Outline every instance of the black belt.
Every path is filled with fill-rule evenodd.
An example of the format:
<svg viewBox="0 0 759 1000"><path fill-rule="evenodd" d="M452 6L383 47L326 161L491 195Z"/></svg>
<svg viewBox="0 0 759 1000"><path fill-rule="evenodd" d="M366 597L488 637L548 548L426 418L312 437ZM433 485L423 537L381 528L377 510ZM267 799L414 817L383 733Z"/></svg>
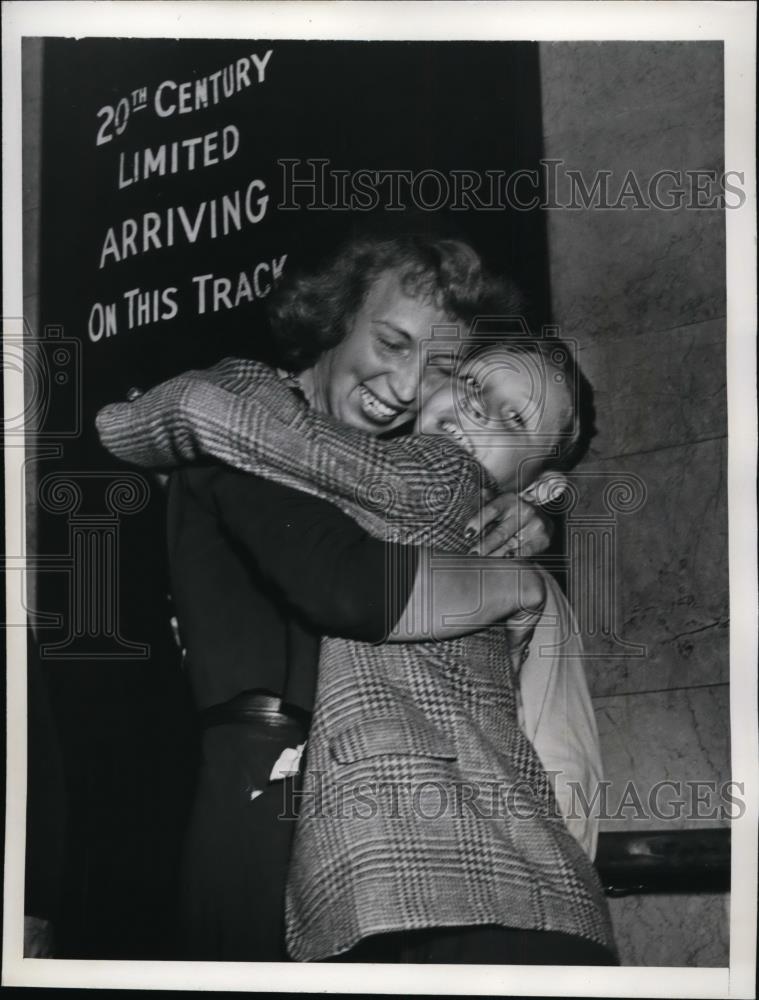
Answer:
<svg viewBox="0 0 759 1000"><path fill-rule="evenodd" d="M231 723L261 724L275 728L296 725L302 730L304 735L308 730L310 722L310 713L303 709L284 703L281 698L267 693L252 691L245 691L226 702L214 705L199 712L199 721L202 728Z"/></svg>

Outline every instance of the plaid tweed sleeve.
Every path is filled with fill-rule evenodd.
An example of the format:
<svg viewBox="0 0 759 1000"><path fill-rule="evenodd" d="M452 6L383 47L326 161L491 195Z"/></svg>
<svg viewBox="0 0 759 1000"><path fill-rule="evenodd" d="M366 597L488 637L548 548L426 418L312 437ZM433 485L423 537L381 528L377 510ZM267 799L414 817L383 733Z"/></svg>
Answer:
<svg viewBox="0 0 759 1000"><path fill-rule="evenodd" d="M111 404L101 409L96 418L96 424L102 445L113 455L132 464L149 468L168 468L207 457L215 457L241 469L240 463L217 454L217 435L223 439L223 426L228 421L223 407L256 393L261 385L268 385L271 404L280 407L287 414L288 403L292 408L291 417L297 412L297 401L273 369L256 362L231 358L203 371L190 371L158 385L134 401ZM200 386L207 386L213 399L211 412L206 410L207 401Z"/></svg>
<svg viewBox="0 0 759 1000"><path fill-rule="evenodd" d="M387 524L397 527L408 541L435 528L439 537L454 516L459 523L476 504L482 484L480 467L454 442L435 436L411 436L385 441L313 411L294 394L273 370L255 362L226 362L207 372L191 372L162 384L131 403L108 406L97 417L102 442L115 456L138 465L164 467L208 456L236 468L316 493L344 504L365 525Z"/></svg>

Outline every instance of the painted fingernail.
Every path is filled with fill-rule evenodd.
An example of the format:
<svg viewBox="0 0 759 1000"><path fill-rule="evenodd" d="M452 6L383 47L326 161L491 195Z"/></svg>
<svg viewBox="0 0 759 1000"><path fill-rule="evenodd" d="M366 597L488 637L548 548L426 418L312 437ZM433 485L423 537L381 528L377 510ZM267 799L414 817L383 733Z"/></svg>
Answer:
<svg viewBox="0 0 759 1000"><path fill-rule="evenodd" d="M476 528L469 526L464 533L464 539L467 541L471 540L475 536L476 532Z"/></svg>
<svg viewBox="0 0 759 1000"><path fill-rule="evenodd" d="M477 547L473 547L468 550L468 554L475 555L479 555L479 551Z"/></svg>

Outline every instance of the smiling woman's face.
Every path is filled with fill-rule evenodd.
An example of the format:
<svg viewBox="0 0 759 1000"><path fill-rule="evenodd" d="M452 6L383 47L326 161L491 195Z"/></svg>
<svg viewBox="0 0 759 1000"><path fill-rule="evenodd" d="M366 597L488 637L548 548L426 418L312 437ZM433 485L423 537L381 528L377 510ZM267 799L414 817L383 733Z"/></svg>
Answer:
<svg viewBox="0 0 759 1000"><path fill-rule="evenodd" d="M386 271L372 284L343 341L320 357L313 370L314 381L320 388L321 404L331 415L345 423L374 434L380 434L411 420L417 412L422 356L422 344L432 336L433 326L442 325L450 327L451 319L430 300L415 298L405 294L396 271Z"/></svg>

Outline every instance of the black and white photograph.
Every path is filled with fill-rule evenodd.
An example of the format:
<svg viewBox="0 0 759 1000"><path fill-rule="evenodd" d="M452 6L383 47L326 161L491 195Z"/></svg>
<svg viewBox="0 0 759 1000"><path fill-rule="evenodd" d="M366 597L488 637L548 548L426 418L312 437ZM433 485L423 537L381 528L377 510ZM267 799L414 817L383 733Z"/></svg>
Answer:
<svg viewBox="0 0 759 1000"><path fill-rule="evenodd" d="M7 780L2 985L502 995L744 997L755 996L758 779L757 688L755 4L749 3L154 3L3 3L3 317Z"/></svg>

